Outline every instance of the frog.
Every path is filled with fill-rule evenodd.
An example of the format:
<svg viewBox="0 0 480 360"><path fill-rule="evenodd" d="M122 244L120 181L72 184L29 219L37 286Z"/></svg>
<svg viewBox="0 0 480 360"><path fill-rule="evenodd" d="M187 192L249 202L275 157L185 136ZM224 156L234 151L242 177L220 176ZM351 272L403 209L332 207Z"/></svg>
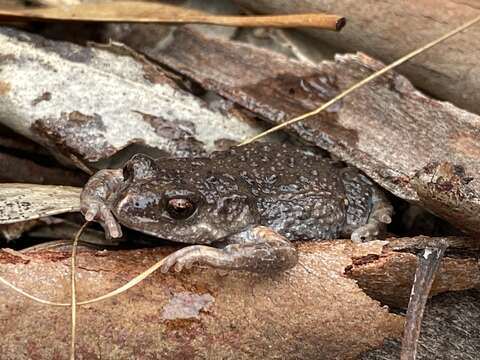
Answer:
<svg viewBox="0 0 480 360"><path fill-rule="evenodd" d="M101 169L89 179L81 193L81 210L86 220L100 222L109 238L122 237L122 226L162 239L189 244L164 258L160 271L165 273L172 270L178 272L196 265L229 270L241 270L259 273L285 271L297 265L298 254L293 241L317 241L348 237L355 242L371 241L377 238L391 221L393 209L384 192L365 175L354 167L341 165L335 160L293 145L273 143L254 143L196 157L169 157L154 159L144 154L136 154L120 169Z"/></svg>

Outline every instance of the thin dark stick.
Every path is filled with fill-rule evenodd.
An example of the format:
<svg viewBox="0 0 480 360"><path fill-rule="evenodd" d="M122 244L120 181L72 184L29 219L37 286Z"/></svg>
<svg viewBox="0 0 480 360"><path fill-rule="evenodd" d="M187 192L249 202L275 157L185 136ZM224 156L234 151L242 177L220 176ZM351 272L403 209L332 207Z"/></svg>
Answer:
<svg viewBox="0 0 480 360"><path fill-rule="evenodd" d="M417 345L421 328L421 324L427 300L435 277L447 246L447 242L441 241L438 246L425 248L422 254L418 257L418 263L413 286L411 292L410 299L407 311L406 320L402 342L402 347L400 360L415 360L417 351Z"/></svg>

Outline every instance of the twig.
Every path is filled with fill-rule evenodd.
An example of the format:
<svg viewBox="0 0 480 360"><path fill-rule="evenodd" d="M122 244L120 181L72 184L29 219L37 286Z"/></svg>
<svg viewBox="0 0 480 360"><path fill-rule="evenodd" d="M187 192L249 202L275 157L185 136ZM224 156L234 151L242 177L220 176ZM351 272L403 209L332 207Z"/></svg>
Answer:
<svg viewBox="0 0 480 360"><path fill-rule="evenodd" d="M312 13L265 16L231 16L213 15L188 8L151 2L138 2L118 1L120 2L92 3L82 3L78 5L69 7L46 7L40 8L18 7L0 9L0 21L17 21L25 20L48 21L116 22L163 23L198 23L228 26L255 27L261 26L289 28L308 27L336 31L341 30L346 22L344 17L330 14Z"/></svg>
<svg viewBox="0 0 480 360"><path fill-rule="evenodd" d="M480 16L477 16L476 18L451 31L431 42L417 49L402 57L394 62L355 84L318 108L314 110L296 117L273 127L253 137L242 142L237 146L243 146L281 129L287 126L316 115L357 89L365 85L390 70L391 70L440 43L468 28L480 21Z"/></svg>
<svg viewBox="0 0 480 360"><path fill-rule="evenodd" d="M414 281L411 292L410 299L407 312L400 360L415 360L417 351L417 346L421 325L426 304L434 279L447 246L446 241L440 241L438 245L434 247L427 247L418 258L418 263Z"/></svg>

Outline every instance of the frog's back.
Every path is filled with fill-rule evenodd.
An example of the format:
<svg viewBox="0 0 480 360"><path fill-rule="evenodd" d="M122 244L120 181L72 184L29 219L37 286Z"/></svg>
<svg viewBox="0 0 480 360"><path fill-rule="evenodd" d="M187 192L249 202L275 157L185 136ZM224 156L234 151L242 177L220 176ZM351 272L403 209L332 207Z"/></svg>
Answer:
<svg viewBox="0 0 480 360"><path fill-rule="evenodd" d="M213 164L218 171L229 172L243 183L243 188L251 193L262 224L270 227L290 239L329 239L338 237L342 230L346 219L347 198L339 167L335 167L329 159L325 159L320 156L291 146L267 143L259 143L232 149L226 152L216 153L212 155Z"/></svg>

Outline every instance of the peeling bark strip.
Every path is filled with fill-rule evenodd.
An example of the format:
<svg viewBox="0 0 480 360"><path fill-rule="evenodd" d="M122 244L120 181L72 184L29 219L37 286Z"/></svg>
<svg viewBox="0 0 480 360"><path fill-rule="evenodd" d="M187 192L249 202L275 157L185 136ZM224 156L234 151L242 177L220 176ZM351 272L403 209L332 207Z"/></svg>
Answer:
<svg viewBox="0 0 480 360"><path fill-rule="evenodd" d="M384 338L395 338L401 335L403 318L388 312L387 308L365 295L352 280L342 276L343 269L351 263L351 257L381 251L384 242L354 245L350 241L299 245L301 265L289 271L269 277L240 272L223 273L215 270L195 268L188 272L173 274L155 273L139 285L113 299L78 308L77 327L77 357L92 359L126 359L130 358L153 359L249 359L253 358L276 359L353 359L366 350L382 346ZM69 308L41 306L0 285L0 303L4 308L0 322L1 327L0 350L3 359L48 359L67 356L69 344ZM77 254L78 271L77 292L79 301L97 296L121 285L170 252L172 248L108 252L82 251ZM69 279L64 274L71 252L41 251L21 253L22 257L17 259L10 253L0 252L0 275L28 292L53 300L69 301ZM27 341L28 347L20 346Z"/></svg>
<svg viewBox="0 0 480 360"><path fill-rule="evenodd" d="M46 185L24 184L6 183L8 184L0 184L0 224L7 224L36 219L46 216L70 212L78 212L80 208L80 196L81 188L65 186L52 186Z"/></svg>
<svg viewBox="0 0 480 360"><path fill-rule="evenodd" d="M355 279L360 287L371 297L383 303L396 308L407 308L417 266L417 252L428 247L435 247L441 242L446 242L449 246L438 270L430 292L430 297L448 291L454 291L476 288L480 289L480 269L478 265L479 239L453 237L439 238L431 238L423 236L411 238L390 239L388 245L383 248L381 252L373 253L353 259L352 265L346 268L345 273L348 277Z"/></svg>
<svg viewBox="0 0 480 360"><path fill-rule="evenodd" d="M70 43L47 40L39 36L8 28L0 28L0 122L18 132L49 148L53 148L67 155L73 154L83 161L91 162L105 159L131 144L139 144L155 148L168 155L183 156L213 150L215 141L222 139L238 140L241 136L250 136L260 132L255 126L232 114L224 114L216 110L209 109L204 101L183 90L156 67L139 55L131 52L82 47ZM188 131L184 130L188 122Z"/></svg>
<svg viewBox="0 0 480 360"><path fill-rule="evenodd" d="M470 214L472 205L475 213L480 213L480 162L477 157L480 150L480 117L457 108L451 104L434 100L417 91L406 78L395 73L388 73L350 95L340 103L331 107L328 111L313 118L294 125L289 128L304 139L327 150L361 169L376 181L394 194L409 201L418 201L419 197L410 179L420 170L433 162L449 162L455 166L462 166L465 173L472 177L468 185L471 192L477 194L473 204L457 203L457 214L437 211L446 220L457 219L459 214ZM242 44L213 39L207 39L192 31L177 30L163 49L153 49L147 53L162 63L196 80L208 89L215 91L274 124L277 124L318 107L336 94L381 68L383 64L362 54L337 56L334 62L323 62L316 67L288 59L283 56ZM429 201L423 201L430 211L436 212L437 206L429 206ZM480 228L480 216L473 220L475 228ZM465 230L471 229L471 225L467 226L453 222Z"/></svg>

